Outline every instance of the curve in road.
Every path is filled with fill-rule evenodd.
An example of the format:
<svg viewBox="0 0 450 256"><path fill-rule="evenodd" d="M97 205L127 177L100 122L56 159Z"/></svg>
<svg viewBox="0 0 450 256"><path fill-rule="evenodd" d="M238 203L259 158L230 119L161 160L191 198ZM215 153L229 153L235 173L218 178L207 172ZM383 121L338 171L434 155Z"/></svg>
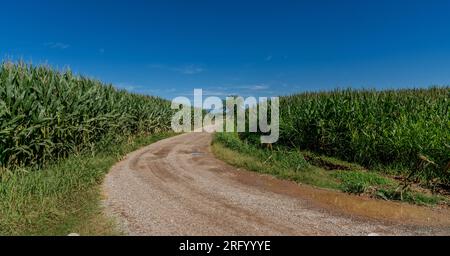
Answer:
<svg viewBox="0 0 450 256"><path fill-rule="evenodd" d="M125 232L131 235L368 235L372 234L387 235L450 235L450 213L448 209L435 209L353 196L338 192L314 188L276 179L272 177L234 168L215 158L210 150L212 135L207 133L189 133L166 139L153 144L130 154L125 159L114 166L106 178L103 187L105 195L104 204L107 212L116 218Z"/></svg>

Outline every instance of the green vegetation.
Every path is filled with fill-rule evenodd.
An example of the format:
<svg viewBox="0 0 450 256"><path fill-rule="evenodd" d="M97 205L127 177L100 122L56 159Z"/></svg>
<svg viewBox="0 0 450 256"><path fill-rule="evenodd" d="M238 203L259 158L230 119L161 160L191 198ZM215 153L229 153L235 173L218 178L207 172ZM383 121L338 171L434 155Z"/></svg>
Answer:
<svg viewBox="0 0 450 256"><path fill-rule="evenodd" d="M102 214L100 204L100 190L99 186L108 170L128 152L168 136L172 114L169 101L154 97L132 94L97 81L74 75L69 71L57 72L47 67L35 67L21 63L15 64L7 62L0 65L0 234L19 235L27 234L40 235L65 235L74 231L83 234L116 234L113 223Z"/></svg>
<svg viewBox="0 0 450 256"><path fill-rule="evenodd" d="M253 145L241 141L236 133L215 133L213 149L217 157L235 166L242 167L252 171L273 175L279 178L292 180L303 183L317 186L337 189L339 185L334 178L327 174L325 170L309 165L299 151L289 151L280 149L275 151L264 150Z"/></svg>
<svg viewBox="0 0 450 256"><path fill-rule="evenodd" d="M374 188L387 187L391 187L397 183L385 177L380 176L379 174L367 172L353 171L337 171L332 174L333 177L335 177L341 181L340 189L345 192L357 194L361 194L366 193L369 189Z"/></svg>
<svg viewBox="0 0 450 256"><path fill-rule="evenodd" d="M280 98L280 140L276 145L282 145L292 148L299 148L338 158L346 161L359 163L367 168L381 170L385 169L400 170L412 182L420 181L429 186L440 184L450 185L450 87L437 88L378 91L364 90L360 91L350 90L337 90L332 92L312 93L306 93ZM247 141L254 141L260 135L252 134L241 134L242 138Z"/></svg>
<svg viewBox="0 0 450 256"><path fill-rule="evenodd" d="M213 152L219 158L234 166L244 168L248 170L272 175L284 179L292 180L301 183L323 188L339 190L347 193L358 194L364 194L373 197L388 200L399 200L419 204L423 204L428 205L440 203L447 203L448 199L444 197L432 195L423 191L411 188L404 190L399 189L404 185L393 179L376 172L367 171L359 165L309 152L302 152L294 149L290 149L281 146L277 146L272 149L266 149L241 139L237 133L217 133L214 138L213 145Z"/></svg>
<svg viewBox="0 0 450 256"><path fill-rule="evenodd" d="M6 62L0 66L0 234L34 234L63 235L74 232L85 234L117 234L113 223L101 213L99 185L109 169L127 153L160 139L167 137L173 112L168 101L154 97L132 94L97 81L74 75L69 71L57 72L47 67L35 67L21 63L15 64ZM417 185L418 181L435 190L450 185L450 87L418 90L378 91L338 91L327 93L308 93L281 98L281 140L270 150L263 148L258 142L259 134L217 134L213 143L216 155L233 165L315 186L390 200L399 200L423 204L435 204L449 200L445 197L432 195ZM403 178L401 182L384 175L400 174Z"/></svg>
<svg viewBox="0 0 450 256"><path fill-rule="evenodd" d="M105 175L116 162L122 159L124 155L146 145L167 137L172 134L157 134L159 135L141 136L117 139L107 147L98 147L95 154L74 155L50 165L43 169L38 169L31 167L17 169L13 172L2 169L0 173L0 235L66 235L73 232L85 235L110 235L121 234L115 228L113 221L103 215L100 203L101 196L100 185Z"/></svg>
<svg viewBox="0 0 450 256"><path fill-rule="evenodd" d="M110 140L118 136L123 138L140 133L152 134L169 130L172 113L170 102L159 98L133 94L115 88L97 81L73 75L70 71L62 72L56 72L47 67L34 67L21 63L17 64L3 63L0 68L0 166L11 169L23 166L42 166L71 155L93 150L98 142Z"/></svg>

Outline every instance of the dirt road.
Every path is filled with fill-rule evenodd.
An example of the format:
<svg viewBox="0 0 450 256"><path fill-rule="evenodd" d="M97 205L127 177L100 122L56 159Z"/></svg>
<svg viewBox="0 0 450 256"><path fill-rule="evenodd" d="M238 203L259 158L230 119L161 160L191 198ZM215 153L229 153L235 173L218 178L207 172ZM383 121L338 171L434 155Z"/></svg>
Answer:
<svg viewBox="0 0 450 256"><path fill-rule="evenodd" d="M434 209L352 196L337 192L313 188L234 168L215 158L210 151L211 134L203 133L190 133L170 138L156 143L128 155L126 159L116 165L107 176L104 185L106 211L116 217L125 232L131 235L376 235L450 235L450 212L446 209Z"/></svg>

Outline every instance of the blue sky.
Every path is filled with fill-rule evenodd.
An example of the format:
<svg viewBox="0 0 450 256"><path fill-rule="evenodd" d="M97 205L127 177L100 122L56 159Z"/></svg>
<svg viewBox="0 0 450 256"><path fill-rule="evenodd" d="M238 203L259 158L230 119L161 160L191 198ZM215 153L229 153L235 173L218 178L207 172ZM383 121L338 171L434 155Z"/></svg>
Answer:
<svg viewBox="0 0 450 256"><path fill-rule="evenodd" d="M424 87L432 85L448 85L450 80L450 1L368 1L299 1L168 1L69 0L61 1L18 1L3 1L0 11L0 57L16 59L21 58L34 64L47 63L58 68L69 67L77 73L96 78L131 91L171 98L192 93L193 88L203 88L206 94L221 96L233 94L261 96L285 95L295 92L332 89L337 87L374 88Z"/></svg>

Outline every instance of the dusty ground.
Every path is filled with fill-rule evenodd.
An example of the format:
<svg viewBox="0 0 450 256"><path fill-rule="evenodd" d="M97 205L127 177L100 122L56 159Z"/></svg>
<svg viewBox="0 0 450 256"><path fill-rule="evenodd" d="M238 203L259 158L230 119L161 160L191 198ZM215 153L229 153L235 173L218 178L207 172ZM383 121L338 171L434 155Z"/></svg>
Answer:
<svg viewBox="0 0 450 256"><path fill-rule="evenodd" d="M104 185L106 211L117 218L125 233L132 235L375 235L450 235L450 211L446 209L434 209L352 196L337 192L313 188L234 168L213 157L209 148L212 136L206 133L191 133L169 138L132 153L124 160L116 165L107 176Z"/></svg>

